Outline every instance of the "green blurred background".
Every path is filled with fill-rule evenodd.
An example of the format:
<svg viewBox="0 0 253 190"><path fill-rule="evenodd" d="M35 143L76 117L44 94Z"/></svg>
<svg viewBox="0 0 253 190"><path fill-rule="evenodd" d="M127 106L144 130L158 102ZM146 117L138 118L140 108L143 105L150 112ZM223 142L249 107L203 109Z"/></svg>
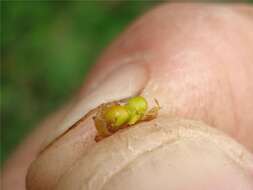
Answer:
<svg viewBox="0 0 253 190"><path fill-rule="evenodd" d="M1 1L1 105L1 164L20 141L41 119L45 118L47 114L54 111L69 98L79 88L92 64L94 64L96 58L105 46L126 27L126 25L140 15L145 11L160 1L71 1Z"/></svg>
<svg viewBox="0 0 253 190"><path fill-rule="evenodd" d="M6 159L9 154L28 132L42 119L49 113L54 111L69 98L79 88L92 64L94 64L96 58L105 46L126 27L126 25L139 15L152 6L157 3L151 1L147 2L119 1L103 2L81 1L70 2L64 1L53 2L45 1L41 2L29 1L5 1L1 3L1 50L2 56L1 67L1 121L2 137L1 141L2 155L2 162Z"/></svg>

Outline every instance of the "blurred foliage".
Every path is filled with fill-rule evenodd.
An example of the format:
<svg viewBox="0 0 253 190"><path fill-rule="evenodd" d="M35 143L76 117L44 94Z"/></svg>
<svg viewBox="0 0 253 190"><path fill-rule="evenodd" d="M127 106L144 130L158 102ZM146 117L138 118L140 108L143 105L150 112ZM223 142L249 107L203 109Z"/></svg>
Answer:
<svg viewBox="0 0 253 190"><path fill-rule="evenodd" d="M81 85L87 72L103 48L118 34L122 31L124 27L138 15L155 4L153 1L146 2L140 1L101 1L99 2L85 1L4 1L1 4L1 55L1 99L2 159L5 160L9 153L20 141L39 121L66 101Z"/></svg>

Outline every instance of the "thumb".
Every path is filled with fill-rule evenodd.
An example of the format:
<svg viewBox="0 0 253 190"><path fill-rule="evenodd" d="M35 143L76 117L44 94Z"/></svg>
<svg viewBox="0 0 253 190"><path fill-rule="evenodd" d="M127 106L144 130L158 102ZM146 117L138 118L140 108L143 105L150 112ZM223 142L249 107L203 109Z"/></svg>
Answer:
<svg viewBox="0 0 253 190"><path fill-rule="evenodd" d="M253 188L253 161L252 156L246 150L231 139L202 123L188 120L172 119L160 115L156 120L118 133L109 138L105 139L103 143L98 143L79 160L71 170L64 175L59 182L56 189L61 190L89 189L96 190L100 189L107 190L118 190L131 189L135 190L168 189L196 189L207 190L211 189L224 190L224 189L237 190L241 189L248 190Z"/></svg>

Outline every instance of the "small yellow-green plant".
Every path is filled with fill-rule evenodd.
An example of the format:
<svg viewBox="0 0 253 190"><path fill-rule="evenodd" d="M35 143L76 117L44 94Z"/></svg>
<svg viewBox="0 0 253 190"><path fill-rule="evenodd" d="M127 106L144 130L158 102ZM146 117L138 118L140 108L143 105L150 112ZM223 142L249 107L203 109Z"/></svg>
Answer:
<svg viewBox="0 0 253 190"><path fill-rule="evenodd" d="M98 133L96 137L97 141L103 138L111 135L120 129L134 125L139 122L143 121L147 121L156 118L158 111L160 108L158 102L156 101L157 105L158 106L153 108L148 111L148 104L145 98L141 96L137 96L129 99L124 103L119 102L115 102L106 104L103 104L98 110L95 116L93 117L95 125L96 128Z"/></svg>

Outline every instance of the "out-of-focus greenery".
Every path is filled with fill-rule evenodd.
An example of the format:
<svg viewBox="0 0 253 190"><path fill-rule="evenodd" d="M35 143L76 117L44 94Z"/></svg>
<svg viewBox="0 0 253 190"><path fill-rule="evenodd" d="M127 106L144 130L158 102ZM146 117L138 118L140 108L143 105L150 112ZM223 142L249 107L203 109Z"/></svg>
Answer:
<svg viewBox="0 0 253 190"><path fill-rule="evenodd" d="M2 55L1 60L1 105L2 137L1 141L2 155L2 160L4 160L25 135L43 118L62 104L78 89L83 82L86 74L103 48L118 34L122 31L127 24L144 11L154 5L154 2L132 1L72 1L3 1L1 4L1 51Z"/></svg>

